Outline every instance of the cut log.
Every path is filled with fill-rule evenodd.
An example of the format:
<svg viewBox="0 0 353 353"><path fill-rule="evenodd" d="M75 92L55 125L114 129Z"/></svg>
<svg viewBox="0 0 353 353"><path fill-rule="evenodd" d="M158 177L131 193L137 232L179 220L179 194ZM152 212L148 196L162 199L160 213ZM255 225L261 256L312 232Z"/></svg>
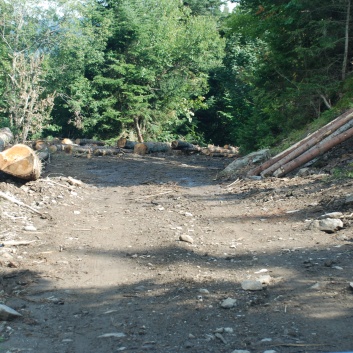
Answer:
<svg viewBox="0 0 353 353"><path fill-rule="evenodd" d="M73 141L67 138L64 138L61 142L61 143L66 145L70 145L74 144Z"/></svg>
<svg viewBox="0 0 353 353"><path fill-rule="evenodd" d="M248 175L249 175L267 175L278 168L274 168L269 169L273 165L288 155L291 154L290 160L301 154L305 150L313 146L319 141L320 141L335 131L349 122L353 117L353 109L349 110L321 128L312 134L306 137L275 156L249 172ZM268 169L264 174L262 172ZM305 148L301 147L305 144ZM298 152L293 152L296 150Z"/></svg>
<svg viewBox="0 0 353 353"><path fill-rule="evenodd" d="M171 148L177 150L182 150L199 151L200 149L200 147L196 145L189 143L185 141L180 140L176 140L171 142Z"/></svg>
<svg viewBox="0 0 353 353"><path fill-rule="evenodd" d="M144 155L146 154L148 149L146 144L144 143L137 143L136 145L135 143L134 149L134 153L140 155Z"/></svg>
<svg viewBox="0 0 353 353"><path fill-rule="evenodd" d="M76 139L75 142L75 144L83 146L84 145L89 145L104 146L105 144L105 142L97 140L91 139Z"/></svg>
<svg viewBox="0 0 353 353"><path fill-rule="evenodd" d="M32 143L32 148L37 151L44 149L47 149L48 147L48 143L46 141L42 140L37 140Z"/></svg>
<svg viewBox="0 0 353 353"><path fill-rule="evenodd" d="M171 149L171 145L170 143L156 142L143 142L145 143L140 143L135 145L134 149L134 153L138 154L143 155L147 153L154 153L163 152L161 153L169 152Z"/></svg>
<svg viewBox="0 0 353 353"><path fill-rule="evenodd" d="M6 173L25 180L36 180L40 177L41 171L41 163L39 158L31 148L22 144L18 144L0 153L0 170Z"/></svg>
<svg viewBox="0 0 353 353"><path fill-rule="evenodd" d="M320 142L327 141L334 137L339 135L353 126L353 119L347 123L342 126L331 134L322 136L320 135L304 144L301 145L290 153L272 165L268 168L261 172L261 176L265 176L270 175L281 166L293 160L305 152L308 151Z"/></svg>
<svg viewBox="0 0 353 353"><path fill-rule="evenodd" d="M13 135L11 131L8 127L6 127L0 129L0 152L4 150L11 142L13 139Z"/></svg>
<svg viewBox="0 0 353 353"><path fill-rule="evenodd" d="M335 146L343 142L349 138L353 136L353 127L333 137L332 136L322 141L298 157L283 165L272 174L277 177L281 177L287 174L293 170L299 167L334 147Z"/></svg>
<svg viewBox="0 0 353 353"><path fill-rule="evenodd" d="M126 144L127 140L126 138L122 137L119 139L118 139L117 143L117 147L122 148L124 148Z"/></svg>

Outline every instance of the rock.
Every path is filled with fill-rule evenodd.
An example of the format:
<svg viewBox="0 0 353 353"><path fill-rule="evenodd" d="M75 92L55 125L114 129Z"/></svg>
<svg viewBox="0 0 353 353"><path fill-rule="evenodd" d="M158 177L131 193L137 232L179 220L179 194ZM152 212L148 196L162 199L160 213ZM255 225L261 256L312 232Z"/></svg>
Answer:
<svg viewBox="0 0 353 353"><path fill-rule="evenodd" d="M230 353L250 353L250 351L246 350L235 350Z"/></svg>
<svg viewBox="0 0 353 353"><path fill-rule="evenodd" d="M199 293L205 294L209 294L209 291L207 289L201 288L197 291L199 291Z"/></svg>
<svg viewBox="0 0 353 353"><path fill-rule="evenodd" d="M320 290L321 288L320 282L319 284L318 282L316 283L310 287L311 289Z"/></svg>
<svg viewBox="0 0 353 353"><path fill-rule="evenodd" d="M353 194L347 194L345 200L345 204L352 204L353 202Z"/></svg>
<svg viewBox="0 0 353 353"><path fill-rule="evenodd" d="M3 304L0 304L0 320L5 321L11 320L22 316L22 315L13 309Z"/></svg>
<svg viewBox="0 0 353 353"><path fill-rule="evenodd" d="M259 290L263 290L263 286L261 282L259 281L249 280L245 280L247 281L243 281L241 284L243 290L255 291Z"/></svg>
<svg viewBox="0 0 353 353"><path fill-rule="evenodd" d="M122 338L126 336L125 334L121 332L116 332L118 333L108 333L98 336L98 338L111 338L109 337L118 338Z"/></svg>
<svg viewBox="0 0 353 353"><path fill-rule="evenodd" d="M335 231L343 228L343 222L339 219L331 218L327 218L319 221L320 230L324 231L333 232Z"/></svg>
<svg viewBox="0 0 353 353"><path fill-rule="evenodd" d="M269 275L264 275L260 276L258 279L257 277L257 281L261 282L262 284L266 284L266 285L270 284L271 280L272 282L272 277Z"/></svg>
<svg viewBox="0 0 353 353"><path fill-rule="evenodd" d="M37 228L32 225L26 225L24 228L25 231L37 231Z"/></svg>
<svg viewBox="0 0 353 353"><path fill-rule="evenodd" d="M215 333L215 337L220 340L225 344L227 344L227 342L224 338L221 333Z"/></svg>
<svg viewBox="0 0 353 353"><path fill-rule="evenodd" d="M237 300L232 298L228 298L222 301L224 302L221 303L221 307L225 309L229 309L234 307L236 304Z"/></svg>
<svg viewBox="0 0 353 353"><path fill-rule="evenodd" d="M343 223L340 219L328 218L324 218L326 219L316 220L312 221L309 225L308 229L317 229L330 233L336 232L335 231L343 228Z"/></svg>
<svg viewBox="0 0 353 353"><path fill-rule="evenodd" d="M319 219L325 219L327 218L338 219L342 217L343 217L343 213L341 212L330 212L332 213L327 213L323 215L320 216Z"/></svg>
<svg viewBox="0 0 353 353"><path fill-rule="evenodd" d="M353 282L349 282L351 283L349 284L351 289L353 290Z"/></svg>
<svg viewBox="0 0 353 353"><path fill-rule="evenodd" d="M303 168L299 169L299 170L296 175L300 177L307 176L311 174L311 172L310 168L306 167L307 168Z"/></svg>
<svg viewBox="0 0 353 353"><path fill-rule="evenodd" d="M262 353L278 353L274 350L267 350Z"/></svg>
<svg viewBox="0 0 353 353"><path fill-rule="evenodd" d="M182 241L187 242L193 244L194 241L192 237L188 235L184 234L182 234L181 236L180 234L179 240Z"/></svg>

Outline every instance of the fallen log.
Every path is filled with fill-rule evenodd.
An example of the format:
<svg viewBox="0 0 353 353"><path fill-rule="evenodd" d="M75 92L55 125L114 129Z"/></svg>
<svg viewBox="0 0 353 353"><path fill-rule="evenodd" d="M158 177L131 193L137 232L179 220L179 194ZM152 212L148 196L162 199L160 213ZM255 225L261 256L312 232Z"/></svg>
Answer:
<svg viewBox="0 0 353 353"><path fill-rule="evenodd" d="M283 158L290 154L292 159L299 155L304 151L309 148L313 146L318 142L338 129L343 126L353 118L353 108L344 113L312 134L309 135L295 144L291 146L287 149L278 154L272 158L266 161L262 164L248 173L249 176L254 175L258 175L264 171L268 169ZM305 148L301 147L305 144ZM266 174L270 173L268 170ZM296 150L298 152L293 152Z"/></svg>
<svg viewBox="0 0 353 353"><path fill-rule="evenodd" d="M196 145L189 143L185 141L179 140L175 140L171 142L171 148L175 150L184 150L195 151L199 151L200 149L200 147Z"/></svg>
<svg viewBox="0 0 353 353"><path fill-rule="evenodd" d="M127 140L126 138L122 137L117 142L117 147L125 149L132 149L132 151L137 143L138 145L138 142L134 141Z"/></svg>
<svg viewBox="0 0 353 353"><path fill-rule="evenodd" d="M25 180L36 180L40 177L42 166L39 158L33 150L29 147L22 144L18 144L0 153L0 170L6 173Z"/></svg>
<svg viewBox="0 0 353 353"><path fill-rule="evenodd" d="M148 153L167 152L171 151L171 145L170 143L156 142L145 142L143 143L139 143L134 146L134 153L141 155L144 155Z"/></svg>
<svg viewBox="0 0 353 353"><path fill-rule="evenodd" d="M333 137L330 137L322 141L298 157L285 164L282 165L272 174L277 177L281 177L287 174L293 170L308 162L318 156L329 150L335 146L343 142L349 138L353 136L353 127Z"/></svg>
<svg viewBox="0 0 353 353"><path fill-rule="evenodd" d="M353 119L348 122L332 133L328 135L321 136L321 135L307 143L301 145L301 146L294 150L283 158L282 158L277 162L272 165L268 168L261 172L261 176L265 176L270 175L279 168L283 165L293 160L299 156L312 148L316 145L321 142L328 141L334 137L339 135L353 126Z"/></svg>
<svg viewBox="0 0 353 353"><path fill-rule="evenodd" d="M0 129L0 152L2 151L10 144L14 137L11 131L8 127L6 127Z"/></svg>
<svg viewBox="0 0 353 353"><path fill-rule="evenodd" d="M75 142L75 144L82 146L85 145L89 145L104 146L105 144L105 142L97 140L91 139L76 139Z"/></svg>

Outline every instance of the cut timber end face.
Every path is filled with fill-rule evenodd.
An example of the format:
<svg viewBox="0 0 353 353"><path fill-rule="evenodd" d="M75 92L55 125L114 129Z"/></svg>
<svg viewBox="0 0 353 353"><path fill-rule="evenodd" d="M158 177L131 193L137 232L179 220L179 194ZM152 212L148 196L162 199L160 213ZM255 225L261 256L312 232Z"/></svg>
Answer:
<svg viewBox="0 0 353 353"><path fill-rule="evenodd" d="M0 170L6 173L22 179L29 180L35 180L39 178L41 173L42 166L39 158L31 148L22 144L18 144L14 146L3 152L0 152Z"/></svg>
<svg viewBox="0 0 353 353"><path fill-rule="evenodd" d="M134 146L134 153L138 154L139 155L145 155L148 151L148 146L147 148L146 144L142 143L139 143Z"/></svg>

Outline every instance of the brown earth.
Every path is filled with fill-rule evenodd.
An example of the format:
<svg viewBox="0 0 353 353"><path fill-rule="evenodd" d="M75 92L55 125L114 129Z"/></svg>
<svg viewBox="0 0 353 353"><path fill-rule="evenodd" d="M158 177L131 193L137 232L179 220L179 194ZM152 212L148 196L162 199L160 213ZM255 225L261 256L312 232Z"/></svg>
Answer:
<svg viewBox="0 0 353 353"><path fill-rule="evenodd" d="M24 183L2 175L0 190L9 193L43 214L39 215L27 208L0 198L0 272L0 302L18 311L23 316L7 322L0 322L0 352L71 353L150 352L165 353L184 352L197 353L210 352L231 353L235 350L247 350L251 352L325 352L353 350L353 292L349 285L353 280L352 205L346 202L346 195L353 193L353 181L316 174L303 177L258 180L240 179L231 185L234 180L218 180L217 175L231 160L200 156L162 155L141 157L131 154L120 157L78 157L59 153L52 156L40 180ZM343 212L344 229L331 234L318 230L308 230L309 221L333 210ZM322 158L319 172L331 171L333 167L352 161L349 154L353 145L351 140L344 151L336 150ZM241 289L243 280L255 280L265 275L263 290L251 291ZM234 307L225 310L220 304L227 298L237 299ZM11 245L11 241L34 241L26 245ZM193 244L180 240L181 235L192 237ZM84 182L81 186L70 180L69 176Z"/></svg>

